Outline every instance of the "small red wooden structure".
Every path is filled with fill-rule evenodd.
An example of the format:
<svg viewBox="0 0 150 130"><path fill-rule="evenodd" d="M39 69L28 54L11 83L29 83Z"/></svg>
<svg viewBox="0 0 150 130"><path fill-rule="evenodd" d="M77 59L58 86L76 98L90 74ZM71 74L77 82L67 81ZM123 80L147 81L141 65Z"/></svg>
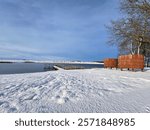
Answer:
<svg viewBox="0 0 150 130"><path fill-rule="evenodd" d="M136 54L134 55L123 55L119 56L118 61L118 66L121 70L125 68L127 68L129 70L130 69L134 70L135 69L139 69L143 70L144 68L144 56L142 55Z"/></svg>
<svg viewBox="0 0 150 130"><path fill-rule="evenodd" d="M104 68L117 68L118 66L118 59L110 58L108 58L104 60Z"/></svg>

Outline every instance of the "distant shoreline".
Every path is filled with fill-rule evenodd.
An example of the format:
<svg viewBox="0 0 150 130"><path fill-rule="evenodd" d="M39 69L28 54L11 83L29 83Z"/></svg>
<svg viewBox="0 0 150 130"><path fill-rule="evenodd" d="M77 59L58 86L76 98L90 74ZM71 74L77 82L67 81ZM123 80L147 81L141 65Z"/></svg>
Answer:
<svg viewBox="0 0 150 130"><path fill-rule="evenodd" d="M45 61L31 60L0 60L0 63L58 63L69 64L73 64L71 63L76 64L104 64L103 61L95 61L91 62L93 61L89 62L85 62L81 61L82 62L78 61Z"/></svg>
<svg viewBox="0 0 150 130"><path fill-rule="evenodd" d="M15 62L7 61L0 61L0 63L13 63Z"/></svg>

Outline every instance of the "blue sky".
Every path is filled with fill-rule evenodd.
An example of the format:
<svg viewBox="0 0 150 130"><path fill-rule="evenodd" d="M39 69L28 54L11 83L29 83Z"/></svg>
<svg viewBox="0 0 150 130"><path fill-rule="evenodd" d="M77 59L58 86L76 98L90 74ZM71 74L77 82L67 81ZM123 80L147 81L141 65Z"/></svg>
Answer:
<svg viewBox="0 0 150 130"><path fill-rule="evenodd" d="M109 24L110 20L114 20L119 19L118 0L0 0L0 58L37 59L67 60L76 60L89 61L102 60L107 57L117 57L117 48L108 46L107 43L109 36L109 34L104 26Z"/></svg>

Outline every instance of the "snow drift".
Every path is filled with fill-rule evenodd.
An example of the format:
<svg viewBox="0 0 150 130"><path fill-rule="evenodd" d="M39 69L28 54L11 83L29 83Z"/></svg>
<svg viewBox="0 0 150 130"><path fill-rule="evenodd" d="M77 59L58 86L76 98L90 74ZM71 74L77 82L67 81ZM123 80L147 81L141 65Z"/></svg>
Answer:
<svg viewBox="0 0 150 130"><path fill-rule="evenodd" d="M150 112L150 70L146 70L145 72L133 72L116 70L102 69L88 69L86 70L62 70L51 72L32 73L24 74L0 75L0 112L36 112L40 113L47 112L62 112L66 113L73 112L109 112Z"/></svg>

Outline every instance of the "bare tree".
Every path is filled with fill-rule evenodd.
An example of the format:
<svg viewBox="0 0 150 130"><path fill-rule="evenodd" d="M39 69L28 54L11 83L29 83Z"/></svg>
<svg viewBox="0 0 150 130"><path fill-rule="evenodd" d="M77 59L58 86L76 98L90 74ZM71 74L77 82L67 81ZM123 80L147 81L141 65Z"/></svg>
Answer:
<svg viewBox="0 0 150 130"><path fill-rule="evenodd" d="M123 18L117 21L113 21L111 22L111 26L107 27L111 33L109 44L114 45L114 44L117 45L121 54L125 53L138 54L143 54L146 56L150 56L150 1L148 0L122 0L120 5L120 9L124 16Z"/></svg>

